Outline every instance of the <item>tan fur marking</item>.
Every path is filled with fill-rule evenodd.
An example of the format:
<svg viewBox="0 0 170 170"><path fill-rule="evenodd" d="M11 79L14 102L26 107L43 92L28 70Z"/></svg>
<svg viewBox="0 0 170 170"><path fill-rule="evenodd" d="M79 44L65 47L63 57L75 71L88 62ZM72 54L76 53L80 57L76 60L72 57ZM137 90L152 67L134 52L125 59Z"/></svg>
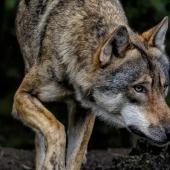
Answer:
<svg viewBox="0 0 170 170"><path fill-rule="evenodd" d="M28 93L33 86L34 89L34 85L38 83L35 72L31 72L31 73L26 75L20 87L17 91L15 95L14 102L14 107L17 113L18 118L22 120L25 124L33 129L36 133L42 133L45 139L45 145L47 149L45 152L46 156L44 159L43 163L43 168L48 167L48 170L49 168L55 166L50 164L51 155L54 150L55 150L57 156L56 161L60 163L61 169L64 167L65 147L65 133L64 126L54 117L52 113L51 113L41 104L39 100L32 96ZM36 168L39 170L42 168L42 165L40 165ZM39 157L37 154L37 158ZM57 146L60 145L60 147Z"/></svg>
<svg viewBox="0 0 170 170"><path fill-rule="evenodd" d="M169 117L170 112L168 107L161 95L157 93L153 93L148 96L148 100L149 106L147 103L146 106L145 105L147 113L146 116L147 118L151 124L156 125L158 125L163 122L162 121L166 122L170 116Z"/></svg>

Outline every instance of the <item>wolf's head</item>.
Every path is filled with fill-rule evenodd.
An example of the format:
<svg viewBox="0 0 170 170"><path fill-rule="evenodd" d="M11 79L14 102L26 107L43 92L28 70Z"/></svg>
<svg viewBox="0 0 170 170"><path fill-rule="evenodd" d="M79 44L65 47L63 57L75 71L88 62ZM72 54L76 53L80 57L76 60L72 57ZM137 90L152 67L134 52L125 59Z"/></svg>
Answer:
<svg viewBox="0 0 170 170"><path fill-rule="evenodd" d="M140 35L132 33L125 26L121 26L114 31L110 38L106 40L94 58L95 67L101 66L98 70L99 78L96 82L93 94L97 107L96 111L98 115L111 122L115 122L117 125L126 127L135 133L148 138L156 142L161 143L167 142L170 138L170 110L165 101L165 97L167 96L169 83L169 62L165 53L164 43L166 34L168 27L168 19L166 16L158 25L146 32Z"/></svg>

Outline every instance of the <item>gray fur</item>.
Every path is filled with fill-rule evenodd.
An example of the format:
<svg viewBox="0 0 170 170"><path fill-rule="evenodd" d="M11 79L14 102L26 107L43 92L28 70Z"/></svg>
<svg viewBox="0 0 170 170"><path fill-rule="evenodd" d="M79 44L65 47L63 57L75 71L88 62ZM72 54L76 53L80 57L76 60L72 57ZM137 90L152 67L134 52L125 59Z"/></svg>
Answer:
<svg viewBox="0 0 170 170"><path fill-rule="evenodd" d="M79 170L86 151L88 142L92 131L96 115L110 124L127 128L133 126L147 137L157 142L165 142L166 136L164 126L170 122L170 111L164 99L167 95L169 80L168 76L169 66L169 62L164 49L164 42L167 29L167 17L155 27L141 35L134 32L129 26L125 14L119 1L117 0L21 0L18 10L16 21L16 27L17 37L20 45L24 60L26 73L24 79L15 95L13 108L16 116L25 124L33 129L38 137L41 133L41 138L37 139L38 144L37 151L37 158L36 163L37 169L59 170ZM42 102L55 102L60 101L72 105L69 117L68 142L67 150L65 150L66 139L65 130L63 124L56 119L51 112L46 109ZM81 109L82 114L72 108L74 105ZM156 128L151 130L151 126ZM158 131L161 133L152 133ZM88 110L88 113L83 112Z"/></svg>

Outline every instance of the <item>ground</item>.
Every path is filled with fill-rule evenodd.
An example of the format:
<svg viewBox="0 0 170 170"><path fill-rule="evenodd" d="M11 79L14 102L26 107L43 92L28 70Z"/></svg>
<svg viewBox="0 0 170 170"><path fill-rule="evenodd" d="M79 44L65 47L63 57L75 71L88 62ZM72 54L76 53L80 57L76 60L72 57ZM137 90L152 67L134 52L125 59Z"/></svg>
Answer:
<svg viewBox="0 0 170 170"><path fill-rule="evenodd" d="M143 140L140 140L134 148L130 149L112 149L105 151L100 150L90 151L87 156L87 160L86 164L82 167L82 170L170 170L170 147L167 146L163 147L158 147L154 146ZM34 152L30 151L26 151L8 148L0 148L0 170L34 170Z"/></svg>

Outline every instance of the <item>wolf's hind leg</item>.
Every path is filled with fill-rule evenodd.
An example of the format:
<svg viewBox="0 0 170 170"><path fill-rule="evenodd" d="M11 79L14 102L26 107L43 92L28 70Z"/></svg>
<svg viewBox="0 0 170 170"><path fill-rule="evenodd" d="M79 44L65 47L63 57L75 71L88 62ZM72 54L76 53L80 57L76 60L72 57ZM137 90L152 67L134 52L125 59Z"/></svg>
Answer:
<svg viewBox="0 0 170 170"><path fill-rule="evenodd" d="M69 170L79 170L81 169L81 165L83 162L87 150L87 146L92 132L95 120L95 116L93 114L89 113L83 109L78 108L73 108L70 110L69 117L68 138L67 154L66 159L66 169ZM71 106L76 106L72 100Z"/></svg>
<svg viewBox="0 0 170 170"><path fill-rule="evenodd" d="M19 88L16 93L14 99L14 106L15 116L18 118L25 124L31 128L36 132L38 138L37 143L38 141L37 150L37 160L36 166L37 164L37 170L65 170L65 147L66 139L64 126L55 118L53 114L44 107L40 101L36 96L32 94L32 90L38 88L38 86L42 83L40 79L37 75L36 70L32 70L32 72L29 72L25 77Z"/></svg>

